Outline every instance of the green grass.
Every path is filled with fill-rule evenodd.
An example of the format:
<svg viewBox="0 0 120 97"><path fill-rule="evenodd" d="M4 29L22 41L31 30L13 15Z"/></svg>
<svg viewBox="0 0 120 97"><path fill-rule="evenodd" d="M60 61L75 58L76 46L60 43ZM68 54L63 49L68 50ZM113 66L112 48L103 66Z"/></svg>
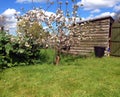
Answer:
<svg viewBox="0 0 120 97"><path fill-rule="evenodd" d="M51 65L47 63L40 65L22 66L5 69L3 72L0 72L0 97L120 97L120 58L111 57L95 58L77 58L67 57L69 58L64 58L61 62L59 66L55 66L51 64Z"/></svg>

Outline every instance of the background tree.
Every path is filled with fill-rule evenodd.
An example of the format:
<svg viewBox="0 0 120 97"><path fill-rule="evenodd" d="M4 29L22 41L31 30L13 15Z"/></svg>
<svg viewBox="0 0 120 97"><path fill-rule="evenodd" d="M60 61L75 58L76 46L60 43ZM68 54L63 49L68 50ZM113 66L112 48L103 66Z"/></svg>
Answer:
<svg viewBox="0 0 120 97"><path fill-rule="evenodd" d="M1 15L0 16L0 26L3 26L5 24L6 18L5 16Z"/></svg>
<svg viewBox="0 0 120 97"><path fill-rule="evenodd" d="M114 17L115 19L115 22L119 22L120 24L120 11L118 11L118 13L117 11Z"/></svg>
<svg viewBox="0 0 120 97"><path fill-rule="evenodd" d="M17 27L17 34L19 37L21 42L24 41L27 45L38 44L40 46L44 44L42 43L44 43L46 38L47 38L48 33L46 32L45 31L42 26L43 25L41 25L37 22L35 21L31 22L28 20L23 18L23 19L18 22Z"/></svg>
<svg viewBox="0 0 120 97"><path fill-rule="evenodd" d="M21 16L17 16L15 17L19 20L26 19L31 23L34 21L36 21L40 23L42 25L47 26L47 29L45 29L51 33L51 40L55 41L54 42L54 47L56 52L55 63L57 64L59 63L60 55L62 51L63 46L67 46L69 47L74 43L73 40L74 42L73 34L75 33L79 33L78 40L79 42L79 39L83 39L83 36L85 39L84 35L88 33L84 32L80 32L80 28L78 22L80 22L81 18L79 17L77 12L79 8L79 6L77 4L76 0L74 0L70 1L73 3L73 10L71 13L68 8L69 2L67 1L65 2L66 10L64 11L62 10L62 6L63 2L58 0L56 0L57 2L58 7L56 11L56 13L52 13L49 15L47 14L47 10L43 10L44 9L34 8L33 10L29 10L25 15ZM50 5L54 4L54 3L48 0L47 3L48 5ZM29 31L25 31L26 33ZM50 7L51 6L47 6L49 7L47 9ZM83 6L82 3L81 6ZM77 31L76 29L77 27Z"/></svg>
<svg viewBox="0 0 120 97"><path fill-rule="evenodd" d="M6 21L6 17L2 15L0 15L0 31L3 31L4 30L4 26Z"/></svg>

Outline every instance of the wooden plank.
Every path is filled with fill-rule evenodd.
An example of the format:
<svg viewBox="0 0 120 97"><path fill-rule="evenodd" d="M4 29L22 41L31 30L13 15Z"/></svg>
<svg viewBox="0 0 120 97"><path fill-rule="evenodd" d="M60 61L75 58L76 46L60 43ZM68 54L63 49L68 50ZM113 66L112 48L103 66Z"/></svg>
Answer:
<svg viewBox="0 0 120 97"><path fill-rule="evenodd" d="M94 50L89 50L91 49L87 50L83 50L79 49L79 50L74 49L70 49L70 52L88 52L86 53L91 52Z"/></svg>
<svg viewBox="0 0 120 97"><path fill-rule="evenodd" d="M88 56L92 53L90 52L91 53L81 52L71 52L61 51L64 53L68 54L77 55Z"/></svg>
<svg viewBox="0 0 120 97"><path fill-rule="evenodd" d="M75 47L70 47L70 49L83 50L93 50L95 48L91 47L87 46L88 47L84 46L77 47L79 46Z"/></svg>

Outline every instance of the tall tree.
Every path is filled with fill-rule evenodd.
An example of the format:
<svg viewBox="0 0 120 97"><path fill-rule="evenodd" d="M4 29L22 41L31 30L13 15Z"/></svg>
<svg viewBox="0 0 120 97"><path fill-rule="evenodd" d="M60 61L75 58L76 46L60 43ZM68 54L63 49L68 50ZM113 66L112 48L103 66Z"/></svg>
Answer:
<svg viewBox="0 0 120 97"><path fill-rule="evenodd" d="M6 17L2 15L0 15L0 30L4 30L5 20L6 22Z"/></svg>
<svg viewBox="0 0 120 97"><path fill-rule="evenodd" d="M68 7L69 3L68 0L66 0L65 4L63 4L62 0L55 0L58 2L56 2L58 6L57 11L56 9L56 13L52 13L48 15L47 11L49 7L53 4L54 4L54 2L49 0L48 0L47 5L48 3L47 9L45 10L37 8L33 9L34 10L30 10L23 16L17 16L18 20L24 19L27 18L29 22L33 21L37 21L45 26L47 26L47 30L51 32L52 34L51 40L53 40L54 44L55 51L57 52L55 59L57 61L54 63L58 64L59 62L60 56L61 50L62 52L63 45L65 45L70 46L74 40L73 35L75 33L79 33L78 40L79 42L79 39L83 39L84 35L88 33L86 32L80 32L80 28L78 22L79 21L80 23L81 18L79 17L77 12L78 12L79 7L77 3L77 0L71 0L73 4L73 9L72 13L71 10L70 12ZM62 11L62 6L64 5L66 6L65 8L67 9L63 10ZM83 6L82 4L79 6Z"/></svg>

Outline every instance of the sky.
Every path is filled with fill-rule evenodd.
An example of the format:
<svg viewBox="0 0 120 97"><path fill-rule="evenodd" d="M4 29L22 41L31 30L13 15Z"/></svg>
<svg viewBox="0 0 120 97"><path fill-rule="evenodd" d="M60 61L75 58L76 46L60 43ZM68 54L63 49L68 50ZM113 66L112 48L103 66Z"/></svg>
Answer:
<svg viewBox="0 0 120 97"><path fill-rule="evenodd" d="M61 7L61 8L64 12L66 8L65 3L67 1L69 2L68 8L71 13L73 9L72 7L73 5L72 0L4 0L0 0L0 15L3 15L7 17L6 23L7 28L9 28L10 33L14 34L15 33L17 20L15 19L14 14L17 12L22 15L23 14L29 10L33 9L35 7L41 8L49 12L50 14L51 12L55 13L57 8L58 8L58 5L56 1L62 2L63 3ZM79 5L78 14L83 20L86 19L90 19L98 17L109 16L115 17L114 16L116 12L119 12L120 8L120 0L74 0L76 4L78 4ZM52 5L48 8L49 5L47 1L51 1L50 2L54 1L54 4ZM79 6L82 4L84 6Z"/></svg>

